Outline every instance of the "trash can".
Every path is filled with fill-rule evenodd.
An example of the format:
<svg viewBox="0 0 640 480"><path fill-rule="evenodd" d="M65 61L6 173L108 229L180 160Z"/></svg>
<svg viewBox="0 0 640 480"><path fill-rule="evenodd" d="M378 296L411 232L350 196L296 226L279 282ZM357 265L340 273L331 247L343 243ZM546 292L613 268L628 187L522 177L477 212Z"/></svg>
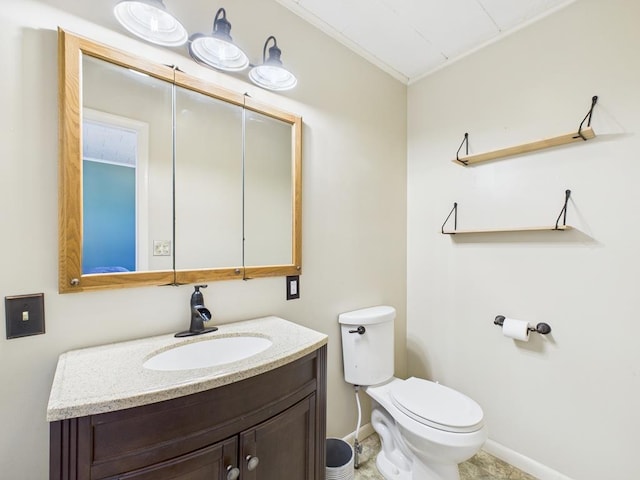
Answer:
<svg viewBox="0 0 640 480"><path fill-rule="evenodd" d="M326 441L326 471L325 476L326 480L354 480L354 454L352 446L347 442L338 438L328 438Z"/></svg>

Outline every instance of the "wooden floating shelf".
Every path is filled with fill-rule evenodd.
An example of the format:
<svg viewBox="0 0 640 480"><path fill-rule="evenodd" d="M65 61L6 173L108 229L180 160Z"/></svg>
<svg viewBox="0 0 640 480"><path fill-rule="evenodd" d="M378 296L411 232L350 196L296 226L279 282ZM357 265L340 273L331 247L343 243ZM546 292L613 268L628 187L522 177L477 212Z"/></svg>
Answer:
<svg viewBox="0 0 640 480"><path fill-rule="evenodd" d="M467 234L477 234L498 233L521 232L531 232L554 231L568 231L573 229L573 227L566 225L558 225L557 229L554 225L550 226L528 227L505 228L485 229L472 230L470 229L444 230L441 232L444 234L450 235Z"/></svg>
<svg viewBox="0 0 640 480"><path fill-rule="evenodd" d="M592 127L588 127L581 130L582 137L576 132L533 142L484 153L461 157L451 161L459 165L467 166L531 152L577 142L583 142L587 139L593 139L596 135Z"/></svg>

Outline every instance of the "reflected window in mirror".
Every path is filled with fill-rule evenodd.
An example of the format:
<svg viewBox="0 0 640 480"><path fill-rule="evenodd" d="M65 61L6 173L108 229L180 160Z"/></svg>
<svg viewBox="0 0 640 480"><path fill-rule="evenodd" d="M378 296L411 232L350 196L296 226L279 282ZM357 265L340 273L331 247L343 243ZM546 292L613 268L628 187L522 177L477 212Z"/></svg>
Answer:
<svg viewBox="0 0 640 480"><path fill-rule="evenodd" d="M173 268L173 217L172 186L173 170L172 139L172 86L164 81L84 54L82 63L83 145L83 274L109 273L131 271L167 270Z"/></svg>
<svg viewBox="0 0 640 480"><path fill-rule="evenodd" d="M145 126L140 125L141 135L133 124L120 116L116 122L100 112L84 108L83 123L83 231L82 274L136 271L147 269L145 255L138 251L137 244L138 233L136 223L138 209L136 199L145 195L138 195L137 180L144 177L147 159L137 155L140 150L138 143L143 141ZM141 221L138 226L143 229L145 225ZM145 246L147 242L141 242L141 247Z"/></svg>

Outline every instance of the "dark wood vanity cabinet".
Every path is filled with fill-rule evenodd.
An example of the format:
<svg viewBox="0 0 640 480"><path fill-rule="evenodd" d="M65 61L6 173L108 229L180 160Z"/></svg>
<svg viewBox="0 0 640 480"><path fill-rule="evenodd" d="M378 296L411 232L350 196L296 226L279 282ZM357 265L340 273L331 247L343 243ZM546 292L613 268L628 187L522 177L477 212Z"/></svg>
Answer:
<svg viewBox="0 0 640 480"><path fill-rule="evenodd" d="M144 480L167 479L196 480L220 480L234 477L230 474L233 467L225 467L225 462L233 462L237 457L237 442L234 438L173 459L128 473L117 475L111 478L126 480Z"/></svg>
<svg viewBox="0 0 640 480"><path fill-rule="evenodd" d="M311 354L269 372L214 389L165 401L124 410L52 422L50 426L50 480L78 480L101 479L142 480L324 480L325 466L326 406L326 345Z"/></svg>

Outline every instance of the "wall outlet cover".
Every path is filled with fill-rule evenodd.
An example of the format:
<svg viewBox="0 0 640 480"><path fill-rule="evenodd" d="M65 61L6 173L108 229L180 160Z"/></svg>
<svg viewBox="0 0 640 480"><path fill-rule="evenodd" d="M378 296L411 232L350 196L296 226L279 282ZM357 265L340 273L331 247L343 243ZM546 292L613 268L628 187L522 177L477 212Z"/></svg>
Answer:
<svg viewBox="0 0 640 480"><path fill-rule="evenodd" d="M294 276L286 276L287 297L286 295L287 300L296 299L300 298L300 285L299 274Z"/></svg>
<svg viewBox="0 0 640 480"><path fill-rule="evenodd" d="M167 240L153 240L153 256L171 256L171 241Z"/></svg>
<svg viewBox="0 0 640 480"><path fill-rule="evenodd" d="M36 294L9 296L5 297L6 333L7 339L17 338L45 333L44 300L44 293L38 293Z"/></svg>

